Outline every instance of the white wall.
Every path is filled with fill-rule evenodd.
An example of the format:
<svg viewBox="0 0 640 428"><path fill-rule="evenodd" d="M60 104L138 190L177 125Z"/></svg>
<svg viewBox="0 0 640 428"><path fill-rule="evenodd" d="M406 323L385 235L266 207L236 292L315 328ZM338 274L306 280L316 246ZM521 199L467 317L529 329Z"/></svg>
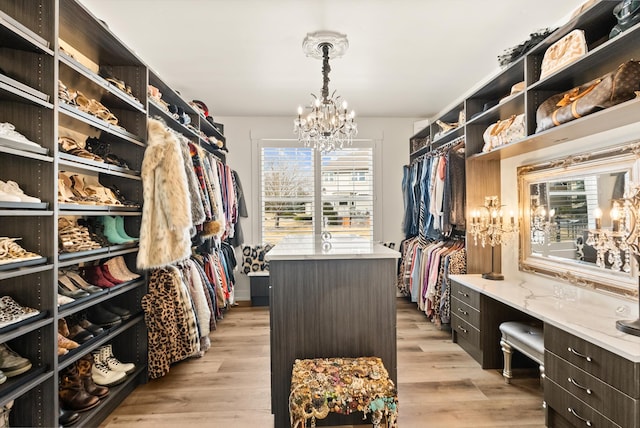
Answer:
<svg viewBox="0 0 640 428"><path fill-rule="evenodd" d="M401 227L403 215L402 180L402 166L409 162L409 139L413 134L413 124L418 118L357 118L359 132L358 138L381 141L381 156L380 168L375 172L377 181L380 185L376 191L376 196L382 205L381 217L375 220L379 232L377 236L380 240L395 242L397 246L403 237ZM243 189L250 218L240 219L246 244L260 244L260 232L255 221L259 213L259 178L257 174L257 140L262 139L286 139L295 138L293 131L293 116L289 117L216 117L216 122L223 123L229 152L226 162L238 173ZM237 275L236 300L250 300L248 279L244 274Z"/></svg>

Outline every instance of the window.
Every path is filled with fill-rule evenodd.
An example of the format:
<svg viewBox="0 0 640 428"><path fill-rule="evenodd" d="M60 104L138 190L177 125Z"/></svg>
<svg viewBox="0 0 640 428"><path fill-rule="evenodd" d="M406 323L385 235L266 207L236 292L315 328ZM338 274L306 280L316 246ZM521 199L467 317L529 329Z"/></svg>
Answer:
<svg viewBox="0 0 640 428"><path fill-rule="evenodd" d="M323 229L323 222L332 235L341 235L355 234L373 240L374 185L373 164L373 142L361 143L345 149L325 154L318 153L313 150L288 141L263 141L260 148L261 186L261 220L262 242L277 243L282 237L293 234L312 234Z"/></svg>

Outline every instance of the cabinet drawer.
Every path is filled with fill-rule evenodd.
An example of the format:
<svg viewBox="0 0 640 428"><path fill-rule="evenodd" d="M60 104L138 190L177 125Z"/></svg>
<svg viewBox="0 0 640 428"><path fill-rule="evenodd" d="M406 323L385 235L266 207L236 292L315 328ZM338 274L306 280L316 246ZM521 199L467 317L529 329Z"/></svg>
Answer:
<svg viewBox="0 0 640 428"><path fill-rule="evenodd" d="M451 315L451 325L452 329L456 331L459 337L464 338L468 342L475 347L480 348L480 331L453 313Z"/></svg>
<svg viewBox="0 0 640 428"><path fill-rule="evenodd" d="M480 312L469 305L460 300L456 298L451 298L451 314L454 314L465 321L478 329L480 324Z"/></svg>
<svg viewBox="0 0 640 428"><path fill-rule="evenodd" d="M594 409L572 395L547 377L545 377L544 386L544 393L545 401L548 407L553 409L556 413L576 427L609 428L621 428L620 426L609 420ZM553 420L548 421L550 427L556 427ZM565 426L565 424L558 423L557 425Z"/></svg>
<svg viewBox="0 0 640 428"><path fill-rule="evenodd" d="M640 364L636 364L620 356L575 336L549 324L545 324L544 333L545 348L565 360L633 398L640 398Z"/></svg>
<svg viewBox="0 0 640 428"><path fill-rule="evenodd" d="M621 392L582 370L562 359L550 352L545 352L545 376L558 385L569 392L574 396L593 408L603 415L621 426L635 426L638 419L638 401Z"/></svg>
<svg viewBox="0 0 640 428"><path fill-rule="evenodd" d="M480 306L480 294L476 291L456 282L457 281L451 281L451 285L452 291L451 296L456 298L465 303L478 310Z"/></svg>

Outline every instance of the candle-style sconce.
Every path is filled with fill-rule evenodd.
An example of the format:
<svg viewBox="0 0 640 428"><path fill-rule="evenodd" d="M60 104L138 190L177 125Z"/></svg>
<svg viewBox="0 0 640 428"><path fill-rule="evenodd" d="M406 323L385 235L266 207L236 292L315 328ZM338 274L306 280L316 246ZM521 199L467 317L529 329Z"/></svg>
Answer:
<svg viewBox="0 0 640 428"><path fill-rule="evenodd" d="M518 232L518 227L513 212L510 212L509 218L505 218L502 206L499 201L498 196L485 196L484 206L477 210L472 211L471 216L472 217L469 228L469 232L473 237L474 241L474 245L478 245L478 239L483 248L488 244L492 247L491 256L491 272L481 274L483 278L493 280L503 280L504 276L499 272L494 272L495 247L511 239Z"/></svg>
<svg viewBox="0 0 640 428"><path fill-rule="evenodd" d="M640 186L631 183L622 200L614 200L610 214L611 220L611 228L602 228L602 212L599 208L594 211L595 223L595 229L590 229L586 243L594 247L597 252L597 265L601 268L605 268L608 264L612 270L617 271L631 272L631 255L640 266ZM616 322L616 328L621 331L636 336L640 336L640 319L634 320L620 320ZM638 276L639 282L639 293L640 291L640 276Z"/></svg>
<svg viewBox="0 0 640 428"><path fill-rule="evenodd" d="M531 213L531 244L545 244L550 245L552 241L552 237L556 235L557 231L557 225L554 218L555 214L555 209L551 209L547 211L544 205L540 205L532 208Z"/></svg>

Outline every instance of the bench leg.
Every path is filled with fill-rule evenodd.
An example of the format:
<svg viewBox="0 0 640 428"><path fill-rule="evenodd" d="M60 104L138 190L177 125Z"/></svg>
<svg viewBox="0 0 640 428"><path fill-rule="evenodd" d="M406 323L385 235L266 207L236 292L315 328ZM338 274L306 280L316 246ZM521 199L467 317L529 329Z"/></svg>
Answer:
<svg viewBox="0 0 640 428"><path fill-rule="evenodd" d="M510 380L512 377L511 363L512 357L512 349L511 345L507 343L504 339L501 339L500 343L504 358L504 363L503 374L504 380L506 384L510 384Z"/></svg>

